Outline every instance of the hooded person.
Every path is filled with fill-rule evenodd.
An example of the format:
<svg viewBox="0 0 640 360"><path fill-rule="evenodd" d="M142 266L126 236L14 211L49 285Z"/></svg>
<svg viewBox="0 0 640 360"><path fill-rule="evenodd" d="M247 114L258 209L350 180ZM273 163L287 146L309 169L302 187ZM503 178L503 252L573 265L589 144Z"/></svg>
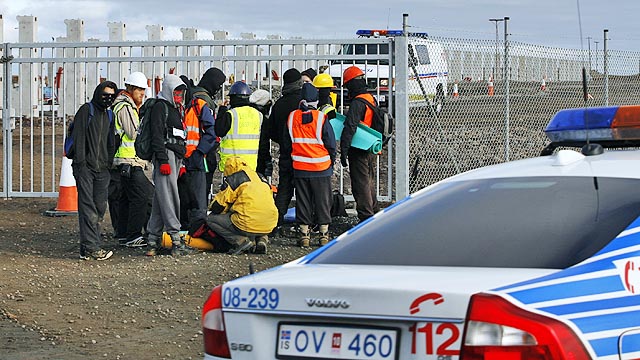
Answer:
<svg viewBox="0 0 640 360"><path fill-rule="evenodd" d="M210 168L211 160L207 161L206 158L212 158L214 165L217 161L215 153L218 143L214 127L215 122L214 118L215 104L212 98L221 88L226 78L225 74L219 69L214 67L207 70L203 75L197 86L193 85L193 81L183 76L181 78L188 86L187 93L191 96L185 100L187 104L184 119L184 123L186 131L186 150L182 166L178 175L178 185L180 196L180 208L181 230L189 230L191 234L204 223L206 216L207 202L210 189L207 185L207 173L213 173L215 167Z"/></svg>
<svg viewBox="0 0 640 360"><path fill-rule="evenodd" d="M113 115L110 109L116 95L117 85L109 80L99 84L95 89L91 101L81 106L75 115L73 123L73 131L69 135L73 140L73 147L66 155L73 159L72 168L78 192L78 214L80 241L80 258L86 260L94 259L99 260L105 260L112 256L113 252L102 249L102 244L100 224L106 211L111 167L115 150L115 144Z"/></svg>
<svg viewBox="0 0 640 360"><path fill-rule="evenodd" d="M276 225L278 217L278 212L275 206L270 186L264 176L254 171L242 157L230 156L225 163L224 174L224 181L220 191L216 194L209 206L210 213L207 218L208 227L228 242L231 248L228 253L236 255L252 250L256 253L267 253L268 235Z"/></svg>
<svg viewBox="0 0 640 360"><path fill-rule="evenodd" d="M366 150L351 147L353 137L360 123L370 127L373 119L373 112L363 101L367 101L373 106L378 106L372 95L368 93L363 71L355 65L345 69L343 74L344 84L348 91L348 95L351 100L350 106L345 118L343 131L340 140L341 163L343 167L349 167L352 193L356 202L356 209L359 220L363 221L374 215L378 210L377 193L375 183L375 177L376 155ZM363 99L361 101L353 101L357 98Z"/></svg>
<svg viewBox="0 0 640 360"><path fill-rule="evenodd" d="M272 102L271 96L268 91L262 89L258 89L250 95L249 100L250 104L263 114L264 118L268 118L273 101Z"/></svg>
<svg viewBox="0 0 640 360"><path fill-rule="evenodd" d="M271 175L270 169L272 168L271 145L269 139L282 147L282 139L287 133L287 121L290 113L298 108L301 98L302 79L299 70L292 68L284 72L282 77L283 81L282 95L273 105L269 118L261 130L260 143L258 157L258 164L257 171L268 177ZM293 177L293 171L290 154L279 150L279 177L278 190L275 201L278 212L278 226L282 225L286 213L294 193L295 187Z"/></svg>
<svg viewBox="0 0 640 360"><path fill-rule="evenodd" d="M291 113L288 120L287 133L288 137L284 137L281 152L287 152L291 155L296 193L296 221L298 225L299 239L298 243L302 247L310 247L310 226L318 223L320 235L319 245L323 246L329 242L329 225L331 221L332 186L331 181L336 150L336 139L331 125L324 113L316 109L318 105L318 90L310 83L304 83L302 89L299 108Z"/></svg>
<svg viewBox="0 0 640 360"><path fill-rule="evenodd" d="M157 96L158 100L151 109L150 118L152 159L153 165L153 178L155 186L150 219L147 225L148 245L147 256L155 256L160 245L163 231L168 233L172 242L171 254L175 256L184 255L190 253L192 249L187 248L179 234L180 228L180 201L177 184L178 174L186 149L186 135L183 122L186 86L178 76L168 74L162 84L162 89Z"/></svg>

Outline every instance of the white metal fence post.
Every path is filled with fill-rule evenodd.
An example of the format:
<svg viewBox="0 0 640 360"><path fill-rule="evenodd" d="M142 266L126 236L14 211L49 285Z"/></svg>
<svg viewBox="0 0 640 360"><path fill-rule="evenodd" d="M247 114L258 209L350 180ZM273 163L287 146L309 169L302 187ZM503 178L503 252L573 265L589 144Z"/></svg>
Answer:
<svg viewBox="0 0 640 360"><path fill-rule="evenodd" d="M396 126L395 149L396 160L395 177L396 175L395 188L395 195L392 199L402 199L409 195L409 117L408 84L409 75L408 66L408 39L407 28L408 14L403 14L403 36L396 37L395 47L396 85L395 83L396 95L395 110Z"/></svg>

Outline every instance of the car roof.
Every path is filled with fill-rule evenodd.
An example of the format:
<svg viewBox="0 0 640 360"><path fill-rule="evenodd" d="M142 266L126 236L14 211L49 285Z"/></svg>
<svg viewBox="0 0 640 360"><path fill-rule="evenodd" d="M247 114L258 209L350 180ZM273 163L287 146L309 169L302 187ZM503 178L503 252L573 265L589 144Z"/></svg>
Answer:
<svg viewBox="0 0 640 360"><path fill-rule="evenodd" d="M607 150L599 155L586 156L576 151L564 149L557 152L552 155L532 158L503 163L472 170L444 180L444 182L474 180L478 179L524 177L559 176L589 176L620 178L640 178L640 150Z"/></svg>

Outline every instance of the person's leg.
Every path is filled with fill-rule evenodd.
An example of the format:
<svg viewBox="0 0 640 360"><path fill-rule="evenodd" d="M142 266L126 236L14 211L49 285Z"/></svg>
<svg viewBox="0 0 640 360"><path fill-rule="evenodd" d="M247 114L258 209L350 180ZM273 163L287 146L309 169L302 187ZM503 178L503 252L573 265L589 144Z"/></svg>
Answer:
<svg viewBox="0 0 640 360"><path fill-rule="evenodd" d="M99 172L94 173L93 199L96 208L97 220L95 223L95 227L97 235L97 243L100 249L102 245L101 230L101 224L107 209L108 203L108 189L110 181L110 175L108 170L104 170Z"/></svg>
<svg viewBox="0 0 640 360"><path fill-rule="evenodd" d="M319 177L310 179L311 186L313 190L314 200L315 219L319 227L320 236L319 241L319 245L322 246L328 243L329 237L328 227L331 222L331 205L333 196L331 186L331 177Z"/></svg>
<svg viewBox="0 0 640 360"><path fill-rule="evenodd" d="M80 257L87 256L94 251L98 250L99 246L96 239L101 235L96 233L96 229L91 225L95 223L98 217L93 198L93 189L94 183L92 173L84 166L73 166L73 174L75 178L78 195L78 216L80 243Z"/></svg>
<svg viewBox="0 0 640 360"><path fill-rule="evenodd" d="M127 240L134 240L142 236L144 227L146 226L147 219L149 198L153 189L151 184L145 175L141 167L132 167L130 178L126 180L123 184L127 184L124 189L130 205L128 213L127 232Z"/></svg>
<svg viewBox="0 0 640 360"><path fill-rule="evenodd" d="M279 169L279 176L278 191L275 198L275 204L279 214L278 219L278 226L283 225L284 217L288 210L291 200L293 197L295 188L293 174L293 169L281 166Z"/></svg>
<svg viewBox="0 0 640 360"><path fill-rule="evenodd" d="M374 204L371 195L376 189L371 190L372 184L370 177L370 160L366 151L353 148L350 148L348 155L349 165L349 170L351 181L351 190L356 202L356 209L358 218L362 221L374 215Z"/></svg>
<svg viewBox="0 0 640 360"><path fill-rule="evenodd" d="M229 254L235 255L243 253L250 250L251 247L253 247L253 243L247 234L239 230L232 222L230 213L223 214L209 215L207 218L207 224L209 228L228 242L230 246Z"/></svg>
<svg viewBox="0 0 640 360"><path fill-rule="evenodd" d="M123 194L121 181L120 168L110 169L110 180L108 190L108 199L109 211L113 232L113 237L117 239L126 237L126 232L120 230L125 230L120 223L121 217L119 216L121 212L120 205L120 199Z"/></svg>

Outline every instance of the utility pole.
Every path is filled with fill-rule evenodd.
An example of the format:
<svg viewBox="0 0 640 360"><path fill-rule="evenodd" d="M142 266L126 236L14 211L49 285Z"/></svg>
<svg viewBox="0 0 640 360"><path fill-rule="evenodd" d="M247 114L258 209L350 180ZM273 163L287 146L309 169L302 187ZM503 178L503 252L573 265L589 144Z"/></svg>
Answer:
<svg viewBox="0 0 640 360"><path fill-rule="evenodd" d="M504 19L492 18L488 20L495 23L496 40L495 38L495 62L493 71L492 75L493 81L496 81L496 75L498 66L499 58L498 46L499 40L498 23L504 21Z"/></svg>
<svg viewBox="0 0 640 360"><path fill-rule="evenodd" d="M595 41L594 39L595 47L595 71L598 71L598 45L599 41Z"/></svg>
<svg viewBox="0 0 640 360"><path fill-rule="evenodd" d="M506 129L505 148L505 161L509 161L510 157L510 146L509 142L510 132L509 126L510 116L510 91L509 87L510 77L509 45L508 38L508 23L509 17L503 17L504 25L504 74L505 102L505 125Z"/></svg>
<svg viewBox="0 0 640 360"><path fill-rule="evenodd" d="M589 72L588 76L589 80L591 78L592 62L591 49L590 45L592 37L588 36L590 37L587 37L588 41L588 47L589 65Z"/></svg>
<svg viewBox="0 0 640 360"><path fill-rule="evenodd" d="M609 106L609 93L608 70L608 48L607 44L609 39L608 38L608 29L604 29L603 50L603 61L604 83L604 88L605 102L604 106Z"/></svg>

